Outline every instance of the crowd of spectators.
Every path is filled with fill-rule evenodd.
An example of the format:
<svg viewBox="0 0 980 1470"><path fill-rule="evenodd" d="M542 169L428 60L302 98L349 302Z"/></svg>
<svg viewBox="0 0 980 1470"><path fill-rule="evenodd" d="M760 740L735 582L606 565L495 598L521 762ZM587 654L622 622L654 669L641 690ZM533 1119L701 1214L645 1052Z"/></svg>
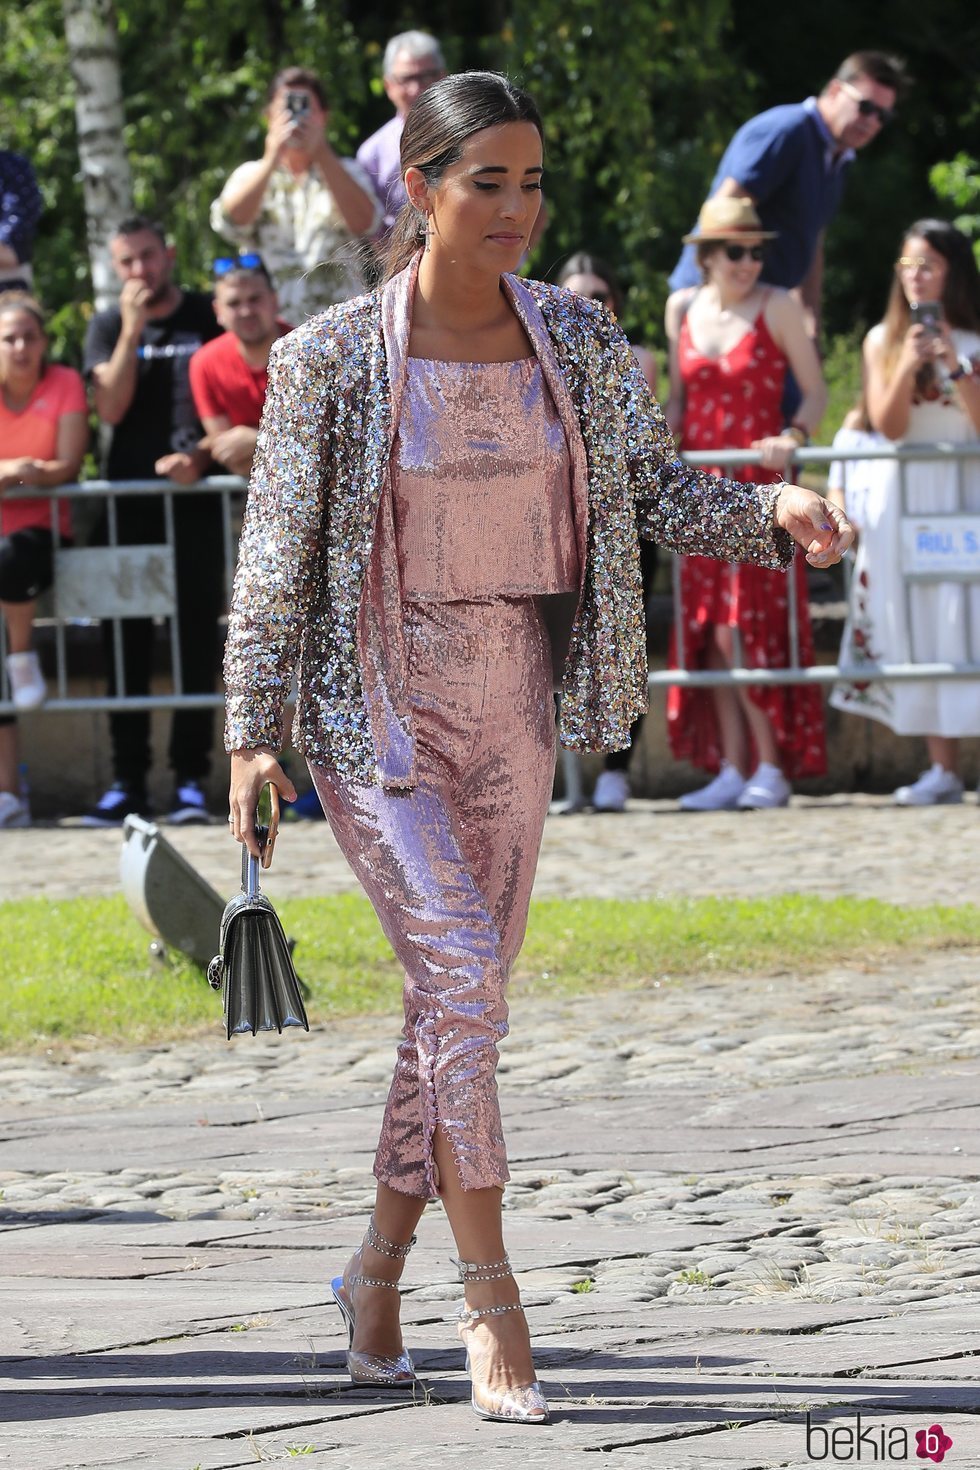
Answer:
<svg viewBox="0 0 980 1470"><path fill-rule="evenodd" d="M31 638L35 599L52 581L53 530L47 502L16 499L16 486L65 484L76 477L88 443L86 390L98 421L101 469L108 480L159 480L184 488L173 499L173 537L182 685L186 693L213 693L217 683L225 576L220 498L195 488L203 476L249 474L265 395L270 350L277 339L313 314L364 291L372 263L405 200L398 150L406 115L418 95L446 74L442 50L432 35L413 30L392 38L383 55L383 84L394 115L346 159L331 144L329 101L315 72L295 65L279 71L267 91L264 154L235 167L211 207L210 224L231 250L215 259L211 293L183 288L164 227L137 215L116 226L109 247L120 286L118 304L91 316L84 346L84 377L47 361L43 310L33 295L33 239L43 200L29 160L0 150L0 606L6 627L6 669L14 707L28 709L43 701L46 686ZM819 95L751 117L732 137L673 274L666 323L670 371L667 416L680 446L693 449L752 448L760 462L738 473L753 479L778 478L821 421L826 400L818 352L824 242L856 153L872 143L900 106L908 85L902 62L879 51L848 56ZM980 303L973 255L960 233L940 222L919 222L902 243L892 302L866 346L867 395L841 431L844 451L930 429L930 438L980 435ZM824 759L821 702L815 688L671 690L667 722L673 751L716 777L681 803L688 810L784 805L794 777L820 772ZM783 575L685 557L680 570L686 616L675 634L688 668L728 668L737 645L746 664L777 668L788 659L788 603L795 597L800 658L811 657L804 569L798 566L794 591ZM131 811L149 813L150 716L120 709L109 716L112 783L83 820L113 826ZM910 802L957 799L956 738L980 731L980 698L961 683L953 722L935 708L903 715L892 727L929 736L933 775L896 795ZM206 821L214 720L208 708L174 711L169 750L173 823ZM121 621L121 657L110 622L104 626L109 694L148 695L153 667L154 622L136 616ZM865 530L859 585L876 587L884 494L869 467L847 478L849 501ZM148 546L165 540L162 498L123 494L115 499L115 538L120 546ZM556 281L619 314L624 302L612 266L583 251L566 261ZM943 597L921 600L917 628L888 648L889 656L943 656L943 634L920 626L967 615L962 587L953 614ZM16 725L0 719L0 828L30 821L19 779ZM593 797L596 810L620 810L629 796L627 750L608 757ZM888 686L837 691L840 705L880 717ZM867 652L867 607L856 601L844 644L855 659ZM910 302L938 302L939 334L910 318ZM656 360L648 347L633 348L651 391L656 392ZM642 568L644 598L652 586L657 552L649 547ZM88 536L91 545L109 544L108 511ZM60 541L70 544L72 524L62 501ZM975 635L980 639L980 606L970 604ZM949 500L921 491L923 506Z"/></svg>

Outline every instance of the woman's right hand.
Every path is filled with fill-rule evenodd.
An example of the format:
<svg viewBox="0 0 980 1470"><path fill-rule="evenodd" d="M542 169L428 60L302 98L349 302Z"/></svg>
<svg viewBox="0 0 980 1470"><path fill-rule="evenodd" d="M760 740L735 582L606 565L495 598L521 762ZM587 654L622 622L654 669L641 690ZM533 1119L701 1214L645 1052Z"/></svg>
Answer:
<svg viewBox="0 0 980 1470"><path fill-rule="evenodd" d="M270 115L264 148L264 157L267 164L276 165L281 161L282 155L287 147L296 145L296 121L291 113L284 107L280 107Z"/></svg>
<svg viewBox="0 0 980 1470"><path fill-rule="evenodd" d="M800 440L791 435L775 435L752 441L750 448L759 451L759 461L764 467L782 471L792 462L794 454L801 446Z"/></svg>
<svg viewBox="0 0 980 1470"><path fill-rule="evenodd" d="M246 845L251 855L260 860L261 855L255 833L257 808L260 795L265 786L270 783L276 786L282 798L290 802L297 800L297 791L275 757L268 745L231 752L231 775L229 797L229 827L236 840Z"/></svg>
<svg viewBox="0 0 980 1470"><path fill-rule="evenodd" d="M0 491L14 489L19 486L34 485L38 483L39 473L38 461L29 457L21 457L16 459L0 460Z"/></svg>
<svg viewBox="0 0 980 1470"><path fill-rule="evenodd" d="M913 379L924 364L933 360L935 334L922 324L913 324L908 330L903 341L896 366L897 374Z"/></svg>

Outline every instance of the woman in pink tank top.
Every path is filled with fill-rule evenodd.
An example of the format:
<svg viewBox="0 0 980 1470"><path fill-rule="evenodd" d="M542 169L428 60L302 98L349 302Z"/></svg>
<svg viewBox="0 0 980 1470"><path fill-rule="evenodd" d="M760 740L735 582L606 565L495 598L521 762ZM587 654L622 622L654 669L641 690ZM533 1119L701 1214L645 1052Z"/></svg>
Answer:
<svg viewBox="0 0 980 1470"><path fill-rule="evenodd" d="M671 391L666 414L683 450L759 449L760 464L714 471L741 481L775 482L822 418L827 397L815 348L807 335L802 307L788 292L760 284L767 238L750 199L720 198L705 204L696 247L705 283L700 289L676 292L668 301L666 321L670 345ZM821 693L814 687L758 685L709 689L672 685L667 698L668 731L672 754L716 775L709 784L680 798L682 810L707 810L783 806L789 801L791 779L824 773L826 762ZM780 668L790 663L789 598L795 599L800 663L813 662L805 569L799 556L791 572L697 556L684 556L680 565L682 623L671 631L670 666L692 670L730 667L740 659L748 668ZM784 426L780 404L789 367L804 394L792 424Z"/></svg>
<svg viewBox="0 0 980 1470"><path fill-rule="evenodd" d="M32 646L35 600L52 582L54 534L51 501L25 498L18 489L55 486L76 480L88 441L87 406L83 382L76 370L46 362L47 339L41 305L22 290L0 293L0 611L6 626L6 674L14 709L28 710L42 703L47 692L38 657ZM0 715L0 828L29 825L29 808L19 788L17 733L13 715ZM63 499L58 516L58 533L63 540L71 534L70 507Z"/></svg>

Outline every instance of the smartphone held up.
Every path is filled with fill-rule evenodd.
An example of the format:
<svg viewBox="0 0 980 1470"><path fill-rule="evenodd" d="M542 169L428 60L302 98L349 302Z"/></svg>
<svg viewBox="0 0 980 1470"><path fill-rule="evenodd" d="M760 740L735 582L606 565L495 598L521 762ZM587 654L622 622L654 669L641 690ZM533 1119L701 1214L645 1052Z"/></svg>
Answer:
<svg viewBox="0 0 980 1470"><path fill-rule="evenodd" d="M291 90L286 92L285 101L285 107L294 123L301 123L310 111L310 96L306 91Z"/></svg>
<svg viewBox="0 0 980 1470"><path fill-rule="evenodd" d="M910 324L922 326L930 336L937 336L941 333L943 319L942 304L938 301L909 302Z"/></svg>

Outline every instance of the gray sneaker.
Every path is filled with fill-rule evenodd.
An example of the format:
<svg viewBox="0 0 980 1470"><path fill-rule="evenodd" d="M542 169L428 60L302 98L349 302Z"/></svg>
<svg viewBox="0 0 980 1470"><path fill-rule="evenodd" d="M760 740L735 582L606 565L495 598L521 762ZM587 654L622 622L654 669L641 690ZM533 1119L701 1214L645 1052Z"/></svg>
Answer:
<svg viewBox="0 0 980 1470"><path fill-rule="evenodd" d="M622 770L605 770L600 773L595 786L592 798L592 806L596 812L621 812L625 810L630 794L630 790L627 778Z"/></svg>
<svg viewBox="0 0 980 1470"><path fill-rule="evenodd" d="M778 767L768 763L761 763L750 777L737 801L738 809L768 809L788 806L791 793L791 786Z"/></svg>
<svg viewBox="0 0 980 1470"><path fill-rule="evenodd" d="M728 762L723 762L719 774L705 787L680 797L679 806L682 811L711 811L735 809L746 784L745 780L737 769Z"/></svg>
<svg viewBox="0 0 980 1470"><path fill-rule="evenodd" d="M957 804L962 802L964 789L962 779L936 762L913 783L899 788L894 792L894 801L901 806L927 806L939 804Z"/></svg>

